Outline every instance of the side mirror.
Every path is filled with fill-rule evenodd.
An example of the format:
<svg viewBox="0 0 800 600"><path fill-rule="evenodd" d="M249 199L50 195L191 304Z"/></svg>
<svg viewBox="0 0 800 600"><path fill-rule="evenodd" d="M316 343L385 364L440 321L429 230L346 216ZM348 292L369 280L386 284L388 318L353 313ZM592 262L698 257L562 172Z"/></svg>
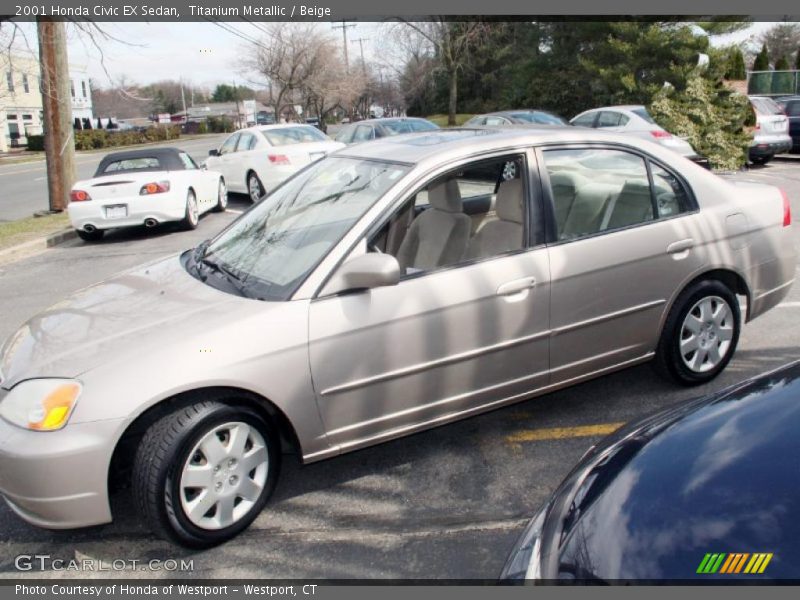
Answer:
<svg viewBox="0 0 800 600"><path fill-rule="evenodd" d="M220 156L220 154L218 150L216 149L210 149L208 153L209 156L214 157Z"/></svg>
<svg viewBox="0 0 800 600"><path fill-rule="evenodd" d="M400 278L400 266L396 258L388 254L370 253L350 259L339 267L322 291L321 296L326 296L344 292L396 285Z"/></svg>

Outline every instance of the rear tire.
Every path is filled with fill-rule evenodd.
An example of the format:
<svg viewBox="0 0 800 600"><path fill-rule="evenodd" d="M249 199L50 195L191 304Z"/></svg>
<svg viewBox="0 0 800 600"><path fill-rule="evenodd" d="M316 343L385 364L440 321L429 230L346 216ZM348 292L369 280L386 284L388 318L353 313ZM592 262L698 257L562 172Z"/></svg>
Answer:
<svg viewBox="0 0 800 600"><path fill-rule="evenodd" d="M75 230L79 238L87 242L96 242L101 240L104 236L105 231L100 229L96 229L93 231L89 232L81 230Z"/></svg>
<svg viewBox="0 0 800 600"><path fill-rule="evenodd" d="M196 196L193 190L189 189L187 193L185 216L181 222L184 229L189 230L195 230L199 222L199 210L197 204Z"/></svg>
<svg viewBox="0 0 800 600"><path fill-rule="evenodd" d="M176 409L163 417L147 430L137 449L133 472L133 491L138 509L143 519L158 536L190 548L208 548L229 540L248 527L261 511L275 487L280 467L280 449L277 432L271 424L252 408L225 404L217 394Z"/></svg>
<svg viewBox="0 0 800 600"><path fill-rule="evenodd" d="M760 157L755 157L751 158L751 162L755 165L764 165L768 163L768 162L772 160L773 156L758 156Z"/></svg>
<svg viewBox="0 0 800 600"><path fill-rule="evenodd" d="M256 173L250 172L247 178L247 186L248 194L252 203L256 204L262 199L266 192L262 183Z"/></svg>
<svg viewBox="0 0 800 600"><path fill-rule="evenodd" d="M686 386L700 385L712 380L725 368L735 352L741 327L741 318L738 300L728 287L716 280L704 280L691 286L682 292L671 309L664 326L654 362L655 369L663 376Z"/></svg>

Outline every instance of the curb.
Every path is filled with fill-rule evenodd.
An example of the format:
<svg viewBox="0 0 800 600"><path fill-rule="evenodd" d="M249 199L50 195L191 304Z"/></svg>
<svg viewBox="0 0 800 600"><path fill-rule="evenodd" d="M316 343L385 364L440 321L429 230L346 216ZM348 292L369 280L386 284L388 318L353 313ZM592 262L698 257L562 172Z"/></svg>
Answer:
<svg viewBox="0 0 800 600"><path fill-rule="evenodd" d="M11 246L4 249L0 249L0 265L9 264L16 261L38 253L47 249L77 238L77 232L73 229L67 228L60 231Z"/></svg>

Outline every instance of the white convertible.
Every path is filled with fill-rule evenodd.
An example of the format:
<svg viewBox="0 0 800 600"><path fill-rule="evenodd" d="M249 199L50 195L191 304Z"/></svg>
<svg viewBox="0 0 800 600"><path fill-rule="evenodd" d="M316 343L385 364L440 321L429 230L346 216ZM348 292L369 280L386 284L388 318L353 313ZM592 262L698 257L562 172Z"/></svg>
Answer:
<svg viewBox="0 0 800 600"><path fill-rule="evenodd" d="M163 222L179 221L188 229L195 229L200 215L210 210L224 211L227 205L227 189L222 173L200 168L187 153L176 148L149 148L108 154L101 162L93 178L77 182L72 188L68 210L71 223L81 238L87 241L99 241L107 229L141 225L153 227Z"/></svg>
<svg viewBox="0 0 800 600"><path fill-rule="evenodd" d="M251 201L256 202L300 169L336 150L345 147L343 143L332 141L321 131L309 125L299 124L278 124L252 127L232 133L218 149L211 150L205 165L222 173L231 191L249 194Z"/></svg>

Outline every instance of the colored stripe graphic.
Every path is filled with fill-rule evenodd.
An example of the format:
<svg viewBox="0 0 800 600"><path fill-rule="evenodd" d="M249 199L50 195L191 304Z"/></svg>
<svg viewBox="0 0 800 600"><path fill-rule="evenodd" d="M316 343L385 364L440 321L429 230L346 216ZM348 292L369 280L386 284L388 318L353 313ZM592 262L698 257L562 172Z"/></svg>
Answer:
<svg viewBox="0 0 800 600"><path fill-rule="evenodd" d="M748 574L762 574L773 557L773 553L706 553L697 569L696 573L701 574L737 574L741 573Z"/></svg>

